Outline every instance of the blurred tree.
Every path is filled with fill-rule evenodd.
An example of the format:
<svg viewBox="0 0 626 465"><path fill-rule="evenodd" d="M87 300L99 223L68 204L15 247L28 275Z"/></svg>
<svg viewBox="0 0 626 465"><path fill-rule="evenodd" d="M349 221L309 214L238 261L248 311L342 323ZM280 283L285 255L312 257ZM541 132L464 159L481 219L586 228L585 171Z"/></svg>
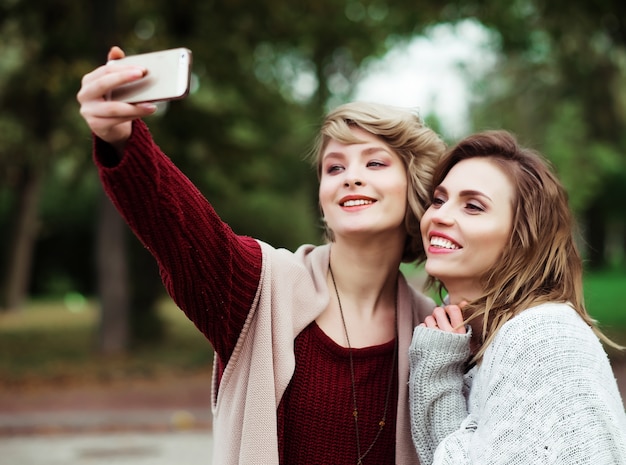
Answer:
<svg viewBox="0 0 626 465"><path fill-rule="evenodd" d="M624 121L624 6L615 0L580 2L521 0L509 3L492 0L459 0L444 3L399 0L392 5L380 0L311 0L294 3L273 0L245 1L155 0L71 2L67 0L14 0L0 3L0 105L0 238L6 246L0 253L4 265L0 308L18 307L26 293L98 292L103 308L99 347L111 351L121 350L140 338L160 338L163 330L155 316L154 303L162 292L157 270L105 200L101 202L94 171L89 159L90 136L78 114L75 98L81 76L105 60L107 48L116 42L130 54L185 45L194 51L194 89L187 99L166 105L160 113L146 120L160 145L203 191L234 230L289 249L303 242L319 242L315 173L303 161L325 109L349 99L362 64L437 22L475 18L494 31L504 66L477 91L486 95L488 103L476 123L510 128L552 156L572 192L573 206L587 213L587 233L595 251L605 250L603 228L615 230L621 226L607 219L626 215L606 207L625 197L624 137L619 130ZM596 254L593 262L601 265L604 254ZM97 280L92 274L95 269L103 270ZM92 235L95 221L100 234Z"/></svg>
<svg viewBox="0 0 626 465"><path fill-rule="evenodd" d="M361 63L369 57L379 55L403 38L410 37L436 20L440 6L432 2L417 9L412 1L403 0L392 7L384 1L326 0L287 3L274 0L221 2L193 0L174 2L158 0L72 2L60 0L15 0L0 3L0 40L3 46L0 74L0 99L2 106L0 152L0 172L2 176L2 225L28 225L13 236L16 241L30 238L25 251L36 245L34 280L28 277L29 255L7 261L6 277L20 276L21 289L5 278L1 288L11 287L22 300L28 282L30 290L68 292L85 285L83 292L93 292L85 273L95 256L100 270L98 292L103 301L103 327L122 318L131 320L130 340L148 326L142 316L153 315L152 304L162 291L156 268L144 265L145 250L121 236L129 236L106 202L99 204L93 168L88 166L89 133L78 115L75 99L80 77L105 60L107 46L119 43L129 54L185 45L194 51L194 91L188 99L170 104L147 122L162 147L195 182L235 230L290 249L303 242L319 242L315 173L303 162L320 119L327 107L348 100ZM90 235L95 218L84 212L95 211L98 204L98 254L92 244L87 255L78 246ZM37 199L46 198L44 206L25 202L12 210L30 220L9 219L9 205L20 205L18 199ZM114 342L103 331L99 347L117 348L128 345L123 336ZM20 179L27 179L34 176L36 189L17 191ZM17 250L17 242L9 242L6 231L4 258ZM70 205L54 202L69 197L58 192L76 188ZM60 248L69 225L77 240ZM84 255L81 277L69 267ZM71 210L76 214L69 224L62 214ZM74 210L74 205L90 204L92 208ZM160 337L159 329L140 333ZM124 317L124 306L129 305L132 317ZM123 328L111 333L124 335Z"/></svg>
<svg viewBox="0 0 626 465"><path fill-rule="evenodd" d="M69 66L68 56L73 54L81 40L67 26L66 17L77 17L80 6L69 2L38 2L37 7L28 2L3 2L0 6L0 41L3 52L0 58L0 104L3 110L0 119L0 174L5 195L10 204L3 209L7 214L4 243L8 246L3 253L4 261L1 308L17 310L22 304L30 278L32 251L39 232L38 205L40 191L55 152L76 153L66 130L77 125L67 98L74 89L76 83L66 78L66 71Z"/></svg>
<svg viewBox="0 0 626 465"><path fill-rule="evenodd" d="M147 326L162 329L157 316L152 305L131 310L129 283L130 274L127 259L127 229L121 218L108 198L100 191L97 223L96 246L98 293L101 302L100 323L98 330L98 351L104 354L115 354L125 352L129 348L133 335L133 329ZM117 12L116 7L118 2L114 0L101 1L93 0L92 5L90 23L93 27L95 44L92 49L94 55L105 57L110 45L116 38ZM141 318L131 319L131 314L139 314ZM145 275L139 272L137 279L142 280ZM143 321L155 323L142 325ZM149 295L155 295L149 289ZM160 334L159 330L151 334ZM139 319L136 325L131 324Z"/></svg>

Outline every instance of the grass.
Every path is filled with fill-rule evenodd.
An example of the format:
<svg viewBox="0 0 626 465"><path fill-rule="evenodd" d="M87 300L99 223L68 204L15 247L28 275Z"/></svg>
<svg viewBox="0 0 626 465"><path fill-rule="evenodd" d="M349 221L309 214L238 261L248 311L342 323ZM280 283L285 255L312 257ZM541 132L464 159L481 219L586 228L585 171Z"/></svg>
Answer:
<svg viewBox="0 0 626 465"><path fill-rule="evenodd" d="M585 290L585 298L588 311L591 315L596 320L603 331L617 342L626 346L626 303L624 299L624 292L626 289L626 271L617 269L590 273L585 276L584 286Z"/></svg>
<svg viewBox="0 0 626 465"><path fill-rule="evenodd" d="M67 384L76 383L108 383L138 379L153 379L159 377L210 371L212 364L212 348L206 339L171 301L164 300L158 310L167 330L166 340L133 350L131 354L103 357L95 349L98 320L97 306L92 302L84 301L81 305L60 301L38 301L30 303L23 311L0 315L0 379L0 387L20 387L45 383Z"/></svg>
<svg viewBox="0 0 626 465"><path fill-rule="evenodd" d="M585 300L588 312L598 323L601 330L615 341L626 346L626 302L624 298L624 292L626 288L626 270L617 268L595 272L589 272L585 274L584 285ZM409 281L418 287L425 277L423 268L416 268L409 265L403 265L403 272ZM439 297L429 290L429 295L438 303Z"/></svg>
<svg viewBox="0 0 626 465"><path fill-rule="evenodd" d="M21 388L38 384L105 383L133 380L150 380L168 376L178 376L186 374L209 373L211 369L213 352L207 340L170 300L164 300L158 309L167 329L167 337L163 341L136 349L127 355L106 357L98 355L95 349L98 320L98 305L75 296L65 301L33 301L21 312L0 315L0 388ZM623 298L626 287L626 271L615 270L587 274L585 278L585 293L589 313L598 321L602 330L616 342L626 345L626 305ZM417 284L421 281L420 270L404 270L408 280Z"/></svg>

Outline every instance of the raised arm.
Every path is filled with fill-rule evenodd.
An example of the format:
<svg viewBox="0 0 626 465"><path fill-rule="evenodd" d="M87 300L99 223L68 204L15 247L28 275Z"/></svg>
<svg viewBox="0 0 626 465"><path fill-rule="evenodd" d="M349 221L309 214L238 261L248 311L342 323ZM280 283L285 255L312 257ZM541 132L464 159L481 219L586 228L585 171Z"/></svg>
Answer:
<svg viewBox="0 0 626 465"><path fill-rule="evenodd" d="M154 142L146 126L139 118L152 112L150 105L136 105L106 101L103 96L113 87L141 77L141 70L103 65L85 77L77 97L81 105L81 113L94 134L94 158L106 193L137 236L157 260L163 281L172 298L211 342L223 362L229 359L257 290L261 268L261 253L259 244L251 238L236 235L217 215L209 203L183 173L165 156ZM113 48L109 54L109 60L123 55L120 49Z"/></svg>

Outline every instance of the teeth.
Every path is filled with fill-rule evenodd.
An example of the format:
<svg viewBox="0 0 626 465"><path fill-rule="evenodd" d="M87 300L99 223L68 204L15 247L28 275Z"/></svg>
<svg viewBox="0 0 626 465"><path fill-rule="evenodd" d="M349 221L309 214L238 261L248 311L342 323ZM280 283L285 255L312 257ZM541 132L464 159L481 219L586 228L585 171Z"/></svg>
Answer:
<svg viewBox="0 0 626 465"><path fill-rule="evenodd" d="M365 205L373 203L371 200L367 200L361 199L359 200L349 200L343 203L344 208L345 207L349 207Z"/></svg>
<svg viewBox="0 0 626 465"><path fill-rule="evenodd" d="M433 236L430 240L430 245L447 249L459 249L459 247L455 244L449 240L446 239L438 236Z"/></svg>

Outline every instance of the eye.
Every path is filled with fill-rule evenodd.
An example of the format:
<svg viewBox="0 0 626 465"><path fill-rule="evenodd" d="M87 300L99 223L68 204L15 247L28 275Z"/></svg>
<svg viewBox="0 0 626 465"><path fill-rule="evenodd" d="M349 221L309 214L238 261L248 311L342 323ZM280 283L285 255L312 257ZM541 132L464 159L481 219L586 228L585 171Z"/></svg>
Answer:
<svg viewBox="0 0 626 465"><path fill-rule="evenodd" d="M483 212L486 210L485 209L482 205L477 202L468 202L465 208L471 212L474 213Z"/></svg>
<svg viewBox="0 0 626 465"><path fill-rule="evenodd" d="M380 161L376 160L371 160L373 161L369 161L367 164L368 167L381 167L386 166L386 164Z"/></svg>
<svg viewBox="0 0 626 465"><path fill-rule="evenodd" d="M326 169L326 173L329 174L333 174L342 170L343 168L342 166L337 164L332 164L334 165L329 165Z"/></svg>
<svg viewBox="0 0 626 465"><path fill-rule="evenodd" d="M443 197L439 196L434 196L431 202L431 206L435 207L433 208L437 208L439 207L445 203L445 199Z"/></svg>

